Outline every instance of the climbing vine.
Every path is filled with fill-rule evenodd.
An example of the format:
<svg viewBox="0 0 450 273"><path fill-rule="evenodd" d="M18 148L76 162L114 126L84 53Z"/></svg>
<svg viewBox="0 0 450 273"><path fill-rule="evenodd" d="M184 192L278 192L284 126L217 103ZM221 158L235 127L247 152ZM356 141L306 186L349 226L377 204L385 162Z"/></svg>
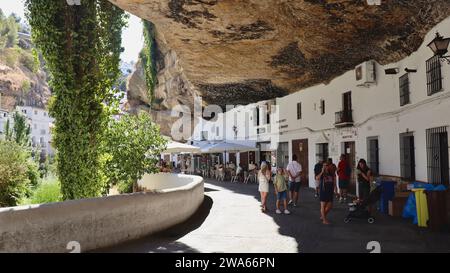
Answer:
<svg viewBox="0 0 450 273"><path fill-rule="evenodd" d="M146 84L147 86L148 94L147 94L150 101L154 100L153 99L154 91L157 81L156 70L156 59L155 55L156 49L155 32L155 28L153 24L149 21L143 20L143 26L144 46L140 54L140 56L144 70Z"/></svg>
<svg viewBox="0 0 450 273"><path fill-rule="evenodd" d="M115 108L110 105L116 105L114 95L113 85L119 76L119 64L121 49L121 32L126 23L126 16L124 12L106 0L82 0L80 5L68 5L66 1L56 0L26 0L27 15L32 31L32 38L45 59L47 68L51 75L52 98L50 105L50 114L55 118L54 141L58 154L58 170L63 198L70 199L98 196L103 192L106 186L106 179L103 170L102 151L109 117Z"/></svg>

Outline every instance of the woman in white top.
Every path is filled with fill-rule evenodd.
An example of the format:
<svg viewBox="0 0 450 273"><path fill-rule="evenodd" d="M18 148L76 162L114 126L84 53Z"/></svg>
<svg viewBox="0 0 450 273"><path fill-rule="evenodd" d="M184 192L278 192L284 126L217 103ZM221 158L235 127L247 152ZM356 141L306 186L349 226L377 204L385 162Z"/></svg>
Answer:
<svg viewBox="0 0 450 273"><path fill-rule="evenodd" d="M258 188L261 195L261 206L262 212L266 212L266 203L269 190L269 182L271 177L271 173L266 162L262 162L260 172L259 170L258 176L259 188Z"/></svg>

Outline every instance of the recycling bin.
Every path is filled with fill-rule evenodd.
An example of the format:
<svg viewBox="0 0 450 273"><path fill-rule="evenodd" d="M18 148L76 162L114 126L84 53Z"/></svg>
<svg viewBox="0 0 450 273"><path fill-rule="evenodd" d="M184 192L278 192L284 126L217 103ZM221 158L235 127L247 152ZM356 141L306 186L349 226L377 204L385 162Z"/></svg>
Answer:
<svg viewBox="0 0 450 273"><path fill-rule="evenodd" d="M379 211L382 213L387 214L389 213L389 201L392 201L395 195L395 186L396 182L394 181L381 181L378 183L382 188L382 193L380 199Z"/></svg>
<svg viewBox="0 0 450 273"><path fill-rule="evenodd" d="M425 189L423 188L416 188L411 190L415 193L416 205L417 214L418 226L421 227L427 227L427 223L429 218L428 214L428 210L427 197L425 193Z"/></svg>

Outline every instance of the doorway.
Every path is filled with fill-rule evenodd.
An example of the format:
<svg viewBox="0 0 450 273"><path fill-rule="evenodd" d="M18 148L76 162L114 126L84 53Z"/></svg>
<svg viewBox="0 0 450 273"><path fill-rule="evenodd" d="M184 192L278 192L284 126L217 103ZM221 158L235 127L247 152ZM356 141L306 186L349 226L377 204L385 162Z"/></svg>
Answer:
<svg viewBox="0 0 450 273"><path fill-rule="evenodd" d="M279 167L286 168L288 163L289 163L289 157L288 142L278 143L277 156L277 167Z"/></svg>
<svg viewBox="0 0 450 273"><path fill-rule="evenodd" d="M372 171L373 175L378 175L379 173L379 144L378 137L371 137L367 138L367 163L369 167Z"/></svg>
<svg viewBox="0 0 450 273"><path fill-rule="evenodd" d="M356 158L355 143L356 142L353 141L349 142L344 142L342 148L343 146L343 151L342 153L346 155L347 160L350 165L352 169L352 173L350 179L350 184L349 189L350 193L355 194L356 194Z"/></svg>
<svg viewBox="0 0 450 273"><path fill-rule="evenodd" d="M400 136L400 162L401 176L403 180L409 181L413 181L416 179L415 170L415 156L414 137L413 133L401 133Z"/></svg>
<svg viewBox="0 0 450 273"><path fill-rule="evenodd" d="M300 163L302 167L302 171L301 182L303 186L309 186L309 164L308 143L308 139L300 139L298 140L292 140L292 154L297 156L298 162L299 163Z"/></svg>
<svg viewBox="0 0 450 273"><path fill-rule="evenodd" d="M240 152L239 155L239 163L242 167L244 170L248 170L249 161L248 158L248 152Z"/></svg>
<svg viewBox="0 0 450 273"><path fill-rule="evenodd" d="M343 94L342 98L343 106L343 111L346 113L351 112L352 108L351 91L348 92L344 93Z"/></svg>

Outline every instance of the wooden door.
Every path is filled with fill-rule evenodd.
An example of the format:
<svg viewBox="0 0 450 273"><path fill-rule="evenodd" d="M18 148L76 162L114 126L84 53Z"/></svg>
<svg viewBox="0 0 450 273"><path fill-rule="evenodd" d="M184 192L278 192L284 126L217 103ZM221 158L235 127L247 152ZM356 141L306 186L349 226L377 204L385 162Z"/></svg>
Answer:
<svg viewBox="0 0 450 273"><path fill-rule="evenodd" d="M347 92L343 94L343 101L342 99L343 105L343 111L351 111L352 107L351 96L351 92Z"/></svg>
<svg viewBox="0 0 450 273"><path fill-rule="evenodd" d="M248 170L248 163L249 165L248 156L248 152L240 152L240 164L243 168L244 170Z"/></svg>
<svg viewBox="0 0 450 273"><path fill-rule="evenodd" d="M250 151L248 154L248 161L249 165L251 163L255 164L257 163L256 160L256 152L254 151Z"/></svg>
<svg viewBox="0 0 450 273"><path fill-rule="evenodd" d="M356 192L356 159L355 142L344 142L344 149L343 153L345 154L348 161L352 169L352 172L350 181L350 185L349 189L351 193L355 194Z"/></svg>
<svg viewBox="0 0 450 273"><path fill-rule="evenodd" d="M309 186L309 165L308 144L308 139L300 139L298 140L293 140L292 143L292 154L297 156L297 162L301 164L303 173L301 179L302 185L305 186ZM291 157L290 162L292 159Z"/></svg>
<svg viewBox="0 0 450 273"><path fill-rule="evenodd" d="M228 161L236 164L236 154L234 153L229 153L228 157Z"/></svg>

